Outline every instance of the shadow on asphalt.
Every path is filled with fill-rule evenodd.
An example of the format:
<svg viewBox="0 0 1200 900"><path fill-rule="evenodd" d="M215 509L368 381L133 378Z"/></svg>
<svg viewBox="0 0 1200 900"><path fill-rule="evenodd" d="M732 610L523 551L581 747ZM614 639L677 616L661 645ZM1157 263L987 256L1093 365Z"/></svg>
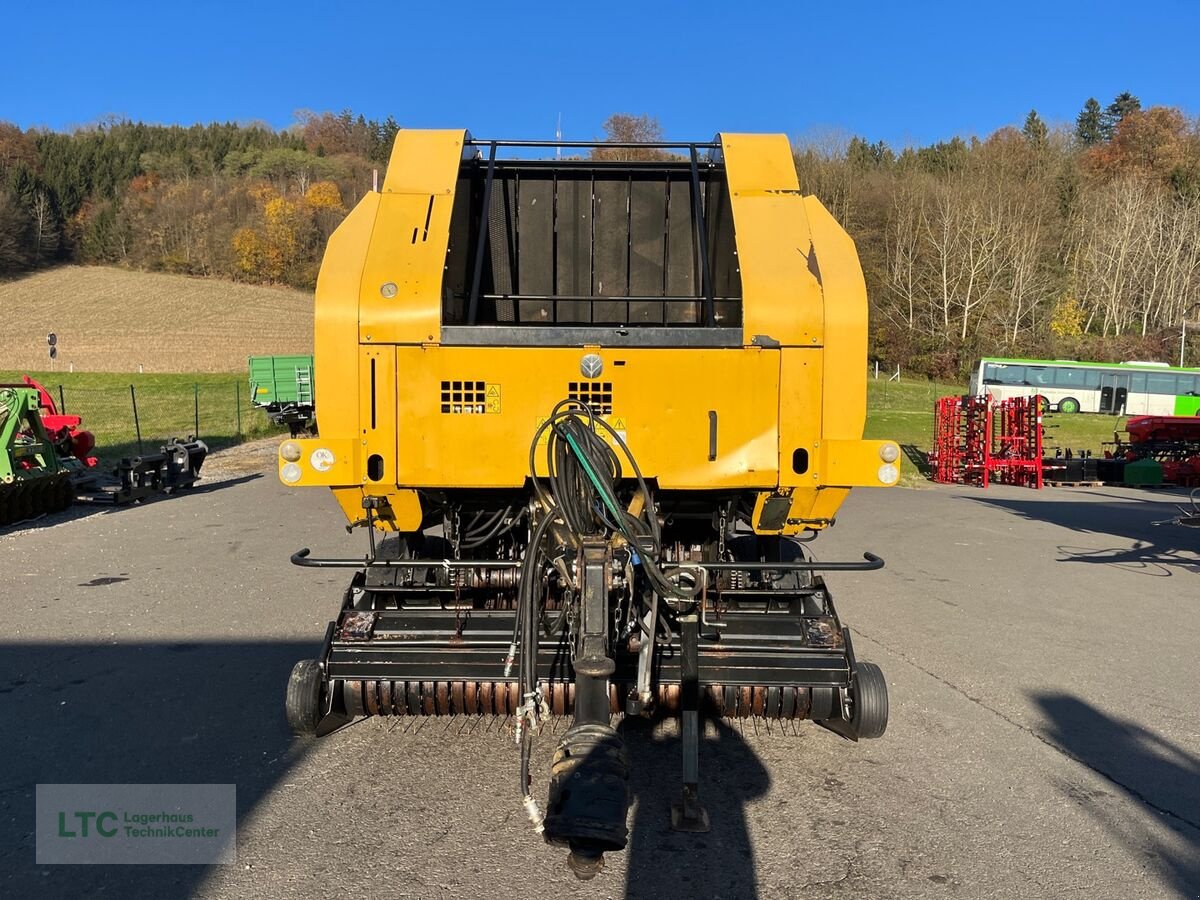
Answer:
<svg viewBox="0 0 1200 900"><path fill-rule="evenodd" d="M624 719L620 727L632 766L630 788L637 807L630 821L626 897L659 900L672 897L757 898L754 857L745 812L746 804L765 795L772 784L767 769L736 729L720 719L713 720L700 747L700 799L710 815L711 832L702 834L674 832L670 827L670 806L680 796L682 755L679 734L666 734L642 720ZM712 737L712 724L716 725L716 736Z"/></svg>
<svg viewBox="0 0 1200 900"><path fill-rule="evenodd" d="M294 741L283 717L282 689L296 660L314 655L317 642L244 642L36 643L0 643L0 760L0 897L80 897L107 894L126 897L186 897L195 894L210 874L207 866L100 865L36 866L33 831L36 783L235 783L239 822L271 792L305 750ZM711 815L712 831L702 835L670 831L670 803L678 798L681 785L681 740L642 720L625 720L620 727L632 762L630 789L638 804L630 822L627 893L631 897L756 897L755 866L745 813L747 803L766 794L771 782L766 768L735 728L719 720L700 746L701 799Z"/></svg>
<svg viewBox="0 0 1200 900"><path fill-rule="evenodd" d="M128 509L169 500L176 496L182 497L190 495L210 493L258 479L263 477L262 473L253 473L223 480L202 480L192 487L180 489L177 494L161 494L138 502L119 505L103 502L91 502L77 501L65 510L14 523L0 527L0 537L17 532L31 530L38 530L93 516L115 514Z"/></svg>
<svg viewBox="0 0 1200 900"><path fill-rule="evenodd" d="M1051 724L1045 737L1083 764L1108 779L1123 794L1145 808L1144 822L1124 814L1116 817L1102 809L1091 796L1080 796L1077 790L1070 793L1127 847L1149 847L1146 864L1163 870L1181 896L1193 897L1200 893L1200 757L1132 722L1113 718L1073 695L1050 693L1032 696ZM1164 840L1164 829L1169 831L1173 840Z"/></svg>
<svg viewBox="0 0 1200 900"><path fill-rule="evenodd" d="M1131 547L1119 547L1102 549L1061 545L1057 548L1062 557L1058 562L1105 564L1136 573L1157 577L1168 577L1174 574L1174 570L1181 567L1200 574L1200 558L1188 551L1170 550L1164 551L1152 545L1139 541Z"/></svg>
<svg viewBox="0 0 1200 900"><path fill-rule="evenodd" d="M77 897L105 895L125 897L184 897L192 895L209 873L207 866L103 865L36 866L33 832L36 783L236 783L239 821L250 812L300 755L283 716L282 689L296 660L313 655L318 643L264 642L218 643L12 643L0 645L0 758L5 762L0 777L0 897Z"/></svg>
<svg viewBox="0 0 1200 900"><path fill-rule="evenodd" d="M1134 546L1108 549L1060 546L1064 562L1100 563L1122 565L1156 565L1164 570L1154 574L1169 574L1172 567L1200 568L1200 530L1173 525L1155 525L1151 524L1178 515L1176 504L1180 495L1159 496L1157 501L1149 501L1139 497L1121 498L1121 502L1097 502L1089 500L1022 499L1009 496L987 495L982 492L979 496L968 495L972 501L1010 512L1028 520L1045 522L1080 533L1105 535L1125 539Z"/></svg>

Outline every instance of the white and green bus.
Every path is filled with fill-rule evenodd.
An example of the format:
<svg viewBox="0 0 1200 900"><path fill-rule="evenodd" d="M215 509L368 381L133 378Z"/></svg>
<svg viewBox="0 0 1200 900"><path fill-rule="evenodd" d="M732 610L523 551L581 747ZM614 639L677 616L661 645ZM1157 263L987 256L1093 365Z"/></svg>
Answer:
<svg viewBox="0 0 1200 900"><path fill-rule="evenodd" d="M1044 397L1050 409L1065 413L1085 412L1118 415L1164 415L1185 416L1200 415L1200 369L1172 367L1164 363L1132 362L1113 364L1070 361L986 358L979 362L972 373L970 391L972 395L989 394L997 399L1019 396L1039 395Z"/></svg>

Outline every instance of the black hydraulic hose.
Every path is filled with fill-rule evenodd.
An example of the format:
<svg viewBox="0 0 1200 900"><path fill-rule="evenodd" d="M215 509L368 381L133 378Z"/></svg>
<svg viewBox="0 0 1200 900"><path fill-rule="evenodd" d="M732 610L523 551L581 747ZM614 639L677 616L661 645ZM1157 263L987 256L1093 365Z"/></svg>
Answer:
<svg viewBox="0 0 1200 900"><path fill-rule="evenodd" d="M537 443L546 428L552 429L547 441L546 462L553 497L571 531L577 534L596 534L595 525L605 523L607 517L592 509L592 498L599 494L600 503L620 513L615 527L639 553L648 578L660 594L685 599L694 598L701 586L698 582L687 588L675 583L659 568L656 559L662 553L661 536L651 495L636 460L622 437L587 405L568 399L557 403L550 416L535 433L530 449L531 475L540 496L544 496L533 465ZM614 484L621 474L619 457L598 434L597 425L608 432L630 462L645 500L645 524L651 537L650 553L646 552L639 539L640 526L630 524L638 520L621 511ZM595 478L585 478L572 458L576 452Z"/></svg>
<svg viewBox="0 0 1200 900"><path fill-rule="evenodd" d="M560 516L555 512L549 509L535 529L526 553L518 591L518 608L514 617L514 645L519 641L520 657L518 668L518 688L519 700L523 702L526 693L536 690L537 678L536 668L538 647L537 611L534 607L534 591L541 553L541 543L551 523ZM531 802L529 798L529 761L531 749L531 736L526 729L522 734L519 778L522 801L527 805Z"/></svg>
<svg viewBox="0 0 1200 900"><path fill-rule="evenodd" d="M474 549L484 545L514 527L515 521L506 526L504 520L510 516L513 508L509 506L499 512L489 520L490 530L481 536L474 536L469 534L461 545L461 549Z"/></svg>

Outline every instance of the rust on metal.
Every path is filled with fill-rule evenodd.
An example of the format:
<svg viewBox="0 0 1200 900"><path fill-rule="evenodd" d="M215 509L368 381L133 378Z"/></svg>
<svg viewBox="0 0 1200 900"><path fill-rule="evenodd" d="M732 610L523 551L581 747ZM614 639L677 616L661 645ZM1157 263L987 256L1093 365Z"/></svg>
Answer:
<svg viewBox="0 0 1200 900"><path fill-rule="evenodd" d="M481 711L484 715L490 715L494 713L493 706L492 688L493 686L491 682L483 682L479 684L479 692Z"/></svg>
<svg viewBox="0 0 1200 900"><path fill-rule="evenodd" d="M393 682L390 680L385 680L380 683L380 709L382 715L392 715L394 710L392 694Z"/></svg>
<svg viewBox="0 0 1200 900"><path fill-rule="evenodd" d="M342 613L338 631L340 638L347 641L366 641L370 639L374 629L376 618L376 613L372 611L348 610Z"/></svg>
<svg viewBox="0 0 1200 900"><path fill-rule="evenodd" d="M435 694L436 709L437 715L442 716L450 715L450 691L448 682L437 682Z"/></svg>
<svg viewBox="0 0 1200 900"><path fill-rule="evenodd" d="M832 616L810 618L806 622L806 641L809 646L823 648L841 648L844 644L844 639L836 621Z"/></svg>
<svg viewBox="0 0 1200 900"><path fill-rule="evenodd" d="M424 715L433 715L435 712L435 707L434 686L433 682L420 682L420 690Z"/></svg>

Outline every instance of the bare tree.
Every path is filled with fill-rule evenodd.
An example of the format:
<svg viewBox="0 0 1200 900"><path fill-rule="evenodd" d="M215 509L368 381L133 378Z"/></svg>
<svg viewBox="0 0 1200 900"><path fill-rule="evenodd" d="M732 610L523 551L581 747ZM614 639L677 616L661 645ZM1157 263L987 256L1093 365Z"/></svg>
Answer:
<svg viewBox="0 0 1200 900"><path fill-rule="evenodd" d="M617 113L610 116L603 124L606 143L660 143L665 141L662 128L657 118L646 114L637 115L626 113ZM592 149L591 158L598 160L620 161L643 160L662 160L671 158L671 154L661 149L647 148L609 148L599 145Z"/></svg>
<svg viewBox="0 0 1200 900"><path fill-rule="evenodd" d="M34 191L30 206L33 221L34 257L35 264L39 264L44 260L51 258L58 250L60 239L57 220L51 199L44 189L40 188Z"/></svg>

